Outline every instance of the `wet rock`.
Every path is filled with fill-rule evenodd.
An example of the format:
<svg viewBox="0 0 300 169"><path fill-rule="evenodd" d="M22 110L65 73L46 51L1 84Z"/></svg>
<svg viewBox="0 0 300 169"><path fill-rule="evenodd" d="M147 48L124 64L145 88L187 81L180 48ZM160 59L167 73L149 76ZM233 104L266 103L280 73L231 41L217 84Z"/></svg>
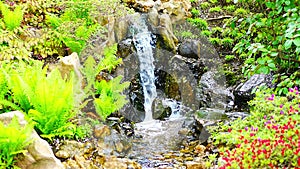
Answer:
<svg viewBox="0 0 300 169"><path fill-rule="evenodd" d="M132 42L132 39L127 39L120 41L118 44L118 48L117 55L121 57L121 58L125 58L130 55L134 52L134 46Z"/></svg>
<svg viewBox="0 0 300 169"><path fill-rule="evenodd" d="M206 147L200 144L199 144L194 148L194 152L197 154L199 154L203 155L205 150L206 150Z"/></svg>
<svg viewBox="0 0 300 169"><path fill-rule="evenodd" d="M95 138L102 138L102 139L107 136L111 134L110 128L106 125L102 125L98 124L100 125L95 125L94 129L94 133L93 131Z"/></svg>
<svg viewBox="0 0 300 169"><path fill-rule="evenodd" d="M19 168L38 169L52 169L54 168L61 169L64 167L61 163L54 155L49 144L44 140L40 138L38 134L33 130L33 131L29 139L34 141L26 148L27 152L26 153L18 155L17 158L16 166L21 167ZM21 126L27 125L27 122L24 117L24 114L18 111L14 111L12 112L0 114L0 120L5 124L9 124L12 119L15 115L17 117Z"/></svg>
<svg viewBox="0 0 300 169"><path fill-rule="evenodd" d="M233 92L235 99L235 105L237 105L239 109L247 109L247 102L254 98L254 94L251 92L255 89L256 89L261 86L265 85L271 87L272 85L272 77L271 75L259 74L254 74L249 80L244 83L239 84L234 90Z"/></svg>
<svg viewBox="0 0 300 169"><path fill-rule="evenodd" d="M76 155L82 155L86 153L90 149L85 149L85 145L86 144L75 141L71 141L67 140L63 142L61 146L59 146L59 151L56 152L55 155L60 158L66 159L68 158L72 158Z"/></svg>
<svg viewBox="0 0 300 169"><path fill-rule="evenodd" d="M181 56L189 58L193 58L197 59L200 58L200 42L196 40L186 40L180 44L178 48L178 51Z"/></svg>
<svg viewBox="0 0 300 169"><path fill-rule="evenodd" d="M163 104L163 100L156 98L153 102L152 106L153 116L154 119L165 120L165 118L169 117L170 116L172 112L171 108L166 105Z"/></svg>
<svg viewBox="0 0 300 169"><path fill-rule="evenodd" d="M178 40L173 33L173 31L171 19L169 15L167 14L161 14L163 15L159 15L159 26L157 27L158 33L157 31L159 38L158 37L159 41L158 39L157 45L161 47L170 51L176 51L176 47L178 43Z"/></svg>
<svg viewBox="0 0 300 169"><path fill-rule="evenodd" d="M108 169L130 169L128 168L133 169L140 169L142 168L141 165L136 162L129 160L130 159L125 159L113 157L107 157L105 160L104 165L103 163L103 168Z"/></svg>
<svg viewBox="0 0 300 169"><path fill-rule="evenodd" d="M198 95L200 100L200 107L204 107L220 109L226 110L231 108L230 105L234 98L233 94L227 89L225 87L226 80L224 76L218 76L218 73L214 71L209 71L205 73L204 73L201 78L199 84L199 91Z"/></svg>
<svg viewBox="0 0 300 169"><path fill-rule="evenodd" d="M190 11L189 11L191 7L191 2L188 0L165 0L161 1L145 0L125 0L124 2L128 4L128 6L134 8L136 11L141 12L147 12L152 11L150 10L154 8L158 11L162 13L165 13L171 16L172 16L172 22L177 22L177 21L185 19L186 17L190 17L191 15Z"/></svg>
<svg viewBox="0 0 300 169"><path fill-rule="evenodd" d="M206 168L204 163L189 161L191 162L186 162L186 169L205 169Z"/></svg>

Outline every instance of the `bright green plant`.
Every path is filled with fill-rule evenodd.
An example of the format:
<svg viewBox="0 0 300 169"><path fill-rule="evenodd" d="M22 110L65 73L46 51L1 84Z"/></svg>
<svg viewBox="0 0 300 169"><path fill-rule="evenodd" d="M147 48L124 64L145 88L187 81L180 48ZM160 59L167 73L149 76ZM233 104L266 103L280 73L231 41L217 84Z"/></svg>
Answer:
<svg viewBox="0 0 300 169"><path fill-rule="evenodd" d="M115 55L117 51L117 44L113 45L104 49L104 57L101 57L99 63L97 64L94 58L91 56L88 57L84 64L83 73L86 77L87 85L84 90L87 93L95 89L95 94L100 96L94 99L94 104L97 112L103 121L112 113L120 109L127 103L126 97L120 93L129 86L129 82L127 82L120 84L122 77L120 76L114 78L108 82L104 80L100 81L101 82L96 81L96 76L102 71L106 71L111 72L116 66L122 62L121 58L118 59Z"/></svg>
<svg viewBox="0 0 300 169"><path fill-rule="evenodd" d="M230 5L228 6L224 6L223 9L228 12L234 12L235 10L235 5Z"/></svg>
<svg viewBox="0 0 300 169"><path fill-rule="evenodd" d="M16 28L19 27L23 18L23 11L21 7L22 6L17 5L13 11L10 10L8 5L4 4L1 0L0 2L0 6L1 12L3 16L3 20L7 29L11 31L12 31Z"/></svg>
<svg viewBox="0 0 300 169"><path fill-rule="evenodd" d="M218 3L218 0L209 0L210 3L214 4Z"/></svg>
<svg viewBox="0 0 300 169"><path fill-rule="evenodd" d="M221 44L221 40L218 38L209 38L209 41L214 45L220 45Z"/></svg>
<svg viewBox="0 0 300 169"><path fill-rule="evenodd" d="M209 9L210 14L211 13L216 12L221 12L222 10L220 6L215 6L217 7L213 7Z"/></svg>
<svg viewBox="0 0 300 169"><path fill-rule="evenodd" d="M208 28L208 22L207 24L206 20L199 18L188 18L187 21L189 22L193 25L197 27L201 30L207 30Z"/></svg>
<svg viewBox="0 0 300 169"><path fill-rule="evenodd" d="M231 61L236 57L233 55L226 55L225 58L226 61Z"/></svg>
<svg viewBox="0 0 300 169"><path fill-rule="evenodd" d="M229 48L233 46L234 42L234 40L230 38L226 37L228 38L225 38L221 40L221 44L226 47L230 47Z"/></svg>
<svg viewBox="0 0 300 169"><path fill-rule="evenodd" d="M200 8L204 10L209 8L210 7L210 3L208 2L203 2L200 4Z"/></svg>
<svg viewBox="0 0 300 169"><path fill-rule="evenodd" d="M221 133L216 132L212 134L216 145L226 145L226 147L220 147L220 154L225 163L219 164L219 168L293 168L300 165L300 160L299 155L300 151L299 144L300 139L299 110L299 96L298 87L294 88L290 88L287 96L281 97L271 94L271 90L264 89L260 91L256 92L256 96L253 101L250 102L251 110L250 115L244 119L239 119L233 122L229 125L222 125Z"/></svg>
<svg viewBox="0 0 300 169"><path fill-rule="evenodd" d="M243 8L239 8L235 10L234 14L241 17L247 15L248 12L246 12L248 11Z"/></svg>
<svg viewBox="0 0 300 169"><path fill-rule="evenodd" d="M210 37L212 34L212 32L208 30L203 30L202 32L201 30L201 35L203 35L207 37Z"/></svg>
<svg viewBox="0 0 300 169"><path fill-rule="evenodd" d="M20 61L16 64L10 64L6 65L6 77L8 80L8 85L11 92L12 99L14 104L17 105L24 111L36 122L35 127L42 137L48 138L50 139L56 136L65 137L74 137L74 133L77 129L75 124L71 123L70 120L75 117L76 114L73 110L74 106L73 83L73 78L68 79L63 79L59 71L56 69L47 74L47 67L43 68L43 63L38 61L33 61L30 63L25 63Z"/></svg>
<svg viewBox="0 0 300 169"><path fill-rule="evenodd" d="M200 12L200 11L195 8L193 8L192 7L191 12L194 17L199 16Z"/></svg>
<svg viewBox="0 0 300 169"><path fill-rule="evenodd" d="M273 82L275 83L279 82L275 91L277 94L281 95L285 95L287 94L289 90L288 89L293 87L294 86L300 86L300 83L299 72L297 71L290 75L282 74L275 75L274 78Z"/></svg>
<svg viewBox="0 0 300 169"><path fill-rule="evenodd" d="M31 140L29 138L31 134L32 130L32 125L28 124L24 126L20 126L17 116L13 117L10 123L8 124L4 124L0 121L0 168L14 168L15 158L16 155L26 152L25 147L30 144Z"/></svg>
<svg viewBox="0 0 300 169"><path fill-rule="evenodd" d="M99 82L96 82L95 86L96 90L96 94L98 94L100 98L95 98L94 102L96 110L96 111L102 119L103 120L104 120L112 113L122 108L128 101L126 100L126 96L121 94L129 85L130 84L129 82L121 83L122 76L118 76L111 80L107 82L108 81L103 80Z"/></svg>
<svg viewBox="0 0 300 169"><path fill-rule="evenodd" d="M82 71L86 79L87 84L84 90L86 94L90 94L88 93L91 92L95 85L95 80L97 75L102 71L106 71L110 72L114 69L117 68L115 67L121 63L122 63L122 59L116 57L117 48L117 44L115 44L113 45L105 48L104 51L104 56L99 58L99 63L97 64L95 60L92 56L89 56L86 60L82 69Z"/></svg>

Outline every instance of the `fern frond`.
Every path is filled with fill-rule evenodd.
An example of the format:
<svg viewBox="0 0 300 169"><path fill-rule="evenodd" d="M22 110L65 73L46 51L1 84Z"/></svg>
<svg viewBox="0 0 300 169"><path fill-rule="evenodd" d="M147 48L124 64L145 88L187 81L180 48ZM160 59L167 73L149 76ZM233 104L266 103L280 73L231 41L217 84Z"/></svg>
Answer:
<svg viewBox="0 0 300 169"><path fill-rule="evenodd" d="M3 17L3 19L7 29L11 31L20 26L21 22L23 19L23 11L21 7L22 6L16 6L15 10L13 11L11 11L7 5L1 2L0 5Z"/></svg>
<svg viewBox="0 0 300 169"><path fill-rule="evenodd" d="M121 83L122 76L118 76L108 82L104 80L100 81L101 82L96 82L95 86L96 88L96 93L100 95L100 97L95 99L94 102L95 107L97 112L104 121L111 113L112 113L122 108L128 101L126 100L126 96L122 95L122 92L129 86L129 82Z"/></svg>

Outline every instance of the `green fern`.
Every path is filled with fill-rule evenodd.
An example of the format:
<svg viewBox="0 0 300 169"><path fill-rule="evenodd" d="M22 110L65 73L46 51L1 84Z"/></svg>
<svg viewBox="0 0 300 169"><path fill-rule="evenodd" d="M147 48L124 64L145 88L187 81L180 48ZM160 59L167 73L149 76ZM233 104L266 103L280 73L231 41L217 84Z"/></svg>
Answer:
<svg viewBox="0 0 300 169"><path fill-rule="evenodd" d="M43 67L43 63L38 61L33 61L30 63L25 63L21 61L17 64L7 65L11 69L7 69L9 87L12 92L12 97L15 104L19 105L21 109L25 112L36 122L35 127L42 135L40 136L51 139L56 136L67 137L73 137L77 126L68 121L77 115L73 112L74 105L73 84L73 76L68 80L63 79L58 69L55 69L49 73L47 73L47 67Z"/></svg>
<svg viewBox="0 0 300 169"><path fill-rule="evenodd" d="M117 59L116 55L115 55L117 51L117 44L112 45L114 46L106 47L104 50L104 57L100 62L100 63L97 68L97 72L99 72L103 70L108 70L110 73L118 64L122 63L122 59L121 58Z"/></svg>
<svg viewBox="0 0 300 169"><path fill-rule="evenodd" d="M23 19L23 11L21 7L22 6L15 6L17 7L13 10L15 11L11 11L7 5L0 2L1 11L3 16L3 19L5 23L7 29L11 31L20 26L21 22Z"/></svg>
<svg viewBox="0 0 300 169"><path fill-rule="evenodd" d="M34 111L29 111L29 116L33 118L33 120L37 122L36 126L41 132L43 137L47 137L58 136L62 136L73 137L73 130L77 127L68 121L76 115L73 111L74 106L73 89L73 78L67 81L62 78L60 73L57 69L53 69L45 78L45 76L39 80L33 93L34 94L30 96L31 100L30 101L33 106L35 113L31 113Z"/></svg>
<svg viewBox="0 0 300 169"><path fill-rule="evenodd" d="M3 124L4 123L0 122L0 168L10 168L14 167L15 160L14 157L18 154L27 152L23 149L31 142L28 138L29 138L32 131L32 127L30 124L24 125L26 126L21 127L18 121L17 117L13 117L12 121L7 125Z"/></svg>
<svg viewBox="0 0 300 169"><path fill-rule="evenodd" d="M100 116L104 121L111 113L112 113L119 110L120 109L128 102L125 95L122 95L122 92L128 87L130 83L129 82L121 83L122 76L118 76L108 82L104 80L100 82L96 82L95 86L96 90L96 94L99 94L100 96L94 100L96 111Z"/></svg>

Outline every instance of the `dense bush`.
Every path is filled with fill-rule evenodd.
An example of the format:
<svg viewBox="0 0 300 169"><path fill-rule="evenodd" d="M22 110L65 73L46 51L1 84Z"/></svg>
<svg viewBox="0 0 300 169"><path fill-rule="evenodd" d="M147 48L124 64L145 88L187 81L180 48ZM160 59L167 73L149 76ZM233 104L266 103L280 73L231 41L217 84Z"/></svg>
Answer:
<svg viewBox="0 0 300 169"><path fill-rule="evenodd" d="M300 18L299 14L300 10L299 5L300 7L299 1L295 0L285 0L269 1L257 0L253 3L247 2L240 2L251 10L252 10L248 17L240 19L238 16L232 19L228 23L233 32L239 32L244 34L239 39L233 50L239 55L242 56L246 55L244 67L243 71L246 76L252 75L254 73L263 73L267 74L272 71L276 73L282 73L288 75L288 76L294 73L299 67L300 41ZM295 85L299 85L299 77L289 78L283 80L288 81L290 83L281 83L276 91L280 94L288 92L287 88ZM280 76L278 76L277 82L283 82Z"/></svg>
<svg viewBox="0 0 300 169"><path fill-rule="evenodd" d="M298 88L290 89L288 95L284 97L273 95L270 90L265 90L257 92L255 98L249 103L251 107L250 115L244 119L239 119L230 123L230 125L221 125L221 129L217 132L213 132L214 143L220 147L220 155L222 159L219 163L219 168L290 168L300 166L300 123L299 125L300 118L299 114L300 106L300 97Z"/></svg>

